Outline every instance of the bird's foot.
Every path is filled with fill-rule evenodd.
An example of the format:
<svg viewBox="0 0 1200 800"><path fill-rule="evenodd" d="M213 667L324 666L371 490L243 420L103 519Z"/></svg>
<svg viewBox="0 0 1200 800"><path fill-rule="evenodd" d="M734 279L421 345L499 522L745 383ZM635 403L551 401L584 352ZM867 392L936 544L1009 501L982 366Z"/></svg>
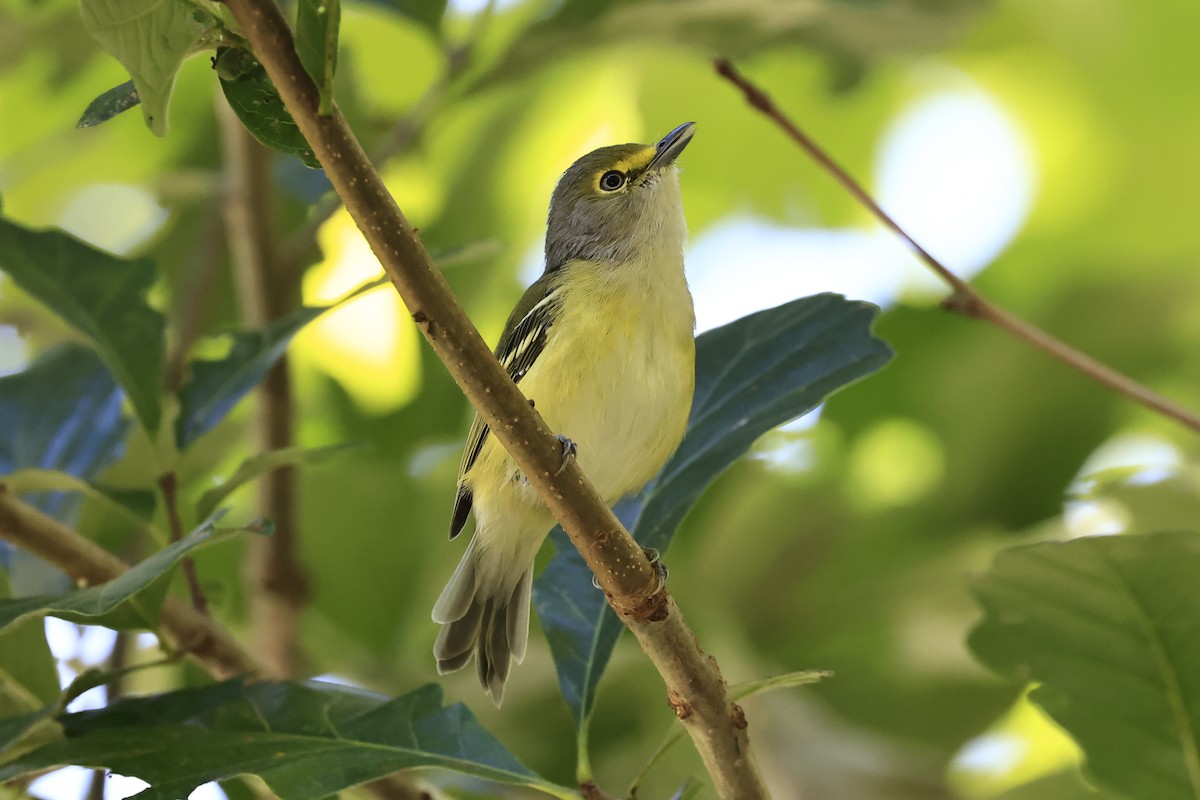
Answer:
<svg viewBox="0 0 1200 800"><path fill-rule="evenodd" d="M562 435L556 435L561 447L562 455L561 463L554 476L561 475L577 454L577 445L570 439ZM515 477L519 478L519 481L522 486L527 486L529 482L528 478L523 473L517 472Z"/></svg>
<svg viewBox="0 0 1200 800"><path fill-rule="evenodd" d="M555 436L560 442L562 453L562 459L561 464L555 475L560 475L568 466L575 457L577 453L577 445L570 439L560 434Z"/></svg>
<svg viewBox="0 0 1200 800"><path fill-rule="evenodd" d="M659 551L656 548L644 547L643 551L654 570L659 583L656 591L664 588L669 574L668 568L661 560Z"/></svg>
<svg viewBox="0 0 1200 800"><path fill-rule="evenodd" d="M655 590L657 592L664 588L669 574L668 568L661 560L659 551L655 548L643 547L643 552L649 561L655 572L658 584ZM592 581L592 585L597 589L601 589L598 579L593 574Z"/></svg>

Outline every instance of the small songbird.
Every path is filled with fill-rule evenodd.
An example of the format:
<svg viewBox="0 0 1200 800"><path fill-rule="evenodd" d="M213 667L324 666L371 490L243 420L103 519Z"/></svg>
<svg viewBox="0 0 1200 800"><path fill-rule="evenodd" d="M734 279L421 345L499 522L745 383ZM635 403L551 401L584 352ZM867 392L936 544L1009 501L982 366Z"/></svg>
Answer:
<svg viewBox="0 0 1200 800"><path fill-rule="evenodd" d="M550 201L543 275L529 287L509 317L495 354L564 445L564 464L571 455L609 504L643 487L657 473L682 440L691 405L695 379L694 310L682 263L686 229L675 160L693 137L695 124L679 125L656 144L621 144L598 149L577 160L561 177ZM472 509L476 520L474 536L433 610L432 619L443 626L433 648L440 674L463 668L474 653L479 681L499 706L512 661L521 662L526 652L534 556L556 521L484 422L476 417L467 436L450 527L451 539L461 531Z"/></svg>

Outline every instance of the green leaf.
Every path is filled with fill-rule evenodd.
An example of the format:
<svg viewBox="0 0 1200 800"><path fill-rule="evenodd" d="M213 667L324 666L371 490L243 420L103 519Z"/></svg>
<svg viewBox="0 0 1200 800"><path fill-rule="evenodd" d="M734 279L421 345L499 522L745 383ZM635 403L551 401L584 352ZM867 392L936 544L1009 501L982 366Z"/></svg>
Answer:
<svg viewBox="0 0 1200 800"><path fill-rule="evenodd" d="M1137 536L1096 537L1013 548L999 553L991 569L975 581L974 590L987 615L968 639L973 652L989 667L1016 680L1040 683L1029 696L1076 739L1086 754L1087 769L1096 780L1132 798L1167 800L1200 798L1200 640L1195 633L1200 622L1200 535L1189 532L1168 532Z"/></svg>
<svg viewBox="0 0 1200 800"><path fill-rule="evenodd" d="M262 381L268 371L283 354L295 333L322 314L388 282L385 276L365 283L328 306L301 308L272 322L261 330L232 332L233 344L229 353L222 359L192 361L190 380L179 390L180 412L176 420L176 441L178 449L182 451L223 419L238 401Z"/></svg>
<svg viewBox="0 0 1200 800"><path fill-rule="evenodd" d="M682 443L655 480L637 498L618 506L618 512L640 544L665 552L678 525L707 487L765 432L812 409L831 394L883 367L891 357L891 349L870 334L870 326L879 309L869 304L849 301L839 295L821 294L754 314L700 336L697 341L697 383L688 430ZM534 599L555 659L561 691L576 718L581 743L586 740L586 727L594 704L596 687L624 627L592 584L588 568L564 534L558 528L553 534L557 555L535 582Z"/></svg>
<svg viewBox="0 0 1200 800"><path fill-rule="evenodd" d="M80 0L84 27L105 49L126 67L137 89L147 126L158 136L165 135L168 129L167 108L176 75L184 59L203 47L203 43L220 30L221 24L217 16L202 9L199 4L185 0Z"/></svg>
<svg viewBox="0 0 1200 800"><path fill-rule="evenodd" d="M8 717L0 718L0 763L4 763L30 751L37 749L48 741L62 738L60 728L52 719L55 709L55 705L49 705L36 711L23 713Z"/></svg>
<svg viewBox="0 0 1200 800"><path fill-rule="evenodd" d="M297 10L296 37L296 51L303 65L318 87L320 94L319 114L326 115L332 112L333 80L337 62L338 36L340 21L340 0L299 0Z"/></svg>
<svg viewBox="0 0 1200 800"><path fill-rule="evenodd" d="M59 683L54 659L46 641L41 619L30 619L0 631L0 716L40 710L55 700L59 693ZM0 598L6 599L11 596L7 575L0 570Z"/></svg>
<svg viewBox="0 0 1200 800"><path fill-rule="evenodd" d="M0 473L52 470L68 476L67 480L84 481L96 475L120 455L129 424L122 412L122 394L109 371L91 349L75 344L65 344L48 350L23 371L0 378L0 429L7 433L0 437ZM67 487L42 485L50 494L28 499L30 503L61 521L72 524L79 500L56 490ZM17 487L9 484L14 491L36 492L39 487L29 486Z"/></svg>
<svg viewBox="0 0 1200 800"><path fill-rule="evenodd" d="M63 763L102 768L141 778L152 785L138 796L144 800L174 800L206 782L256 774L283 800L317 800L404 768L441 767L487 780L537 788L559 798L578 797L577 791L550 783L529 770L481 726L461 703L443 708L441 688L430 685L392 700L369 692L320 683L260 682L248 685L238 680L150 697L124 698L104 709L61 716L66 739L41 748L0 769L0 781Z"/></svg>
<svg viewBox="0 0 1200 800"><path fill-rule="evenodd" d="M124 260L95 249L59 231L34 231L0 218L0 268L28 293L54 311L86 337L121 386L125 389L145 430L154 438L161 420L165 317L146 302L146 294L156 277L155 265L146 259Z"/></svg>
<svg viewBox="0 0 1200 800"><path fill-rule="evenodd" d="M732 700L740 700L757 694L789 688L814 684L832 676L832 672L821 670L803 670L733 685L729 691Z"/></svg>
<svg viewBox="0 0 1200 800"><path fill-rule="evenodd" d="M66 492L77 493L92 499L133 527L149 532L156 542L162 544L166 542L164 534L147 521L156 507L156 497L153 492L141 490L113 490L61 471L31 468L0 476L0 484L16 495L47 492ZM201 515L202 520L209 515Z"/></svg>
<svg viewBox="0 0 1200 800"><path fill-rule="evenodd" d="M197 517L206 518L232 493L246 483L274 470L287 466L319 464L351 450L361 449L364 445L357 443L340 443L326 446L310 448L300 447L283 448L257 454L243 461L232 476L217 486L204 493L197 502Z"/></svg>
<svg viewBox="0 0 1200 800"><path fill-rule="evenodd" d="M240 399L257 386L285 351L292 338L298 331L325 311L324 307L304 307L272 322L261 330L232 332L233 343L229 354L218 360L199 360L191 362L191 377L179 390L180 411L175 424L176 444L181 452L223 419Z"/></svg>
<svg viewBox="0 0 1200 800"><path fill-rule="evenodd" d="M247 130L263 145L286 154L298 156L307 166L319 169L321 165L288 111L262 65L249 53L241 49L224 47L218 49L215 65L226 100Z"/></svg>
<svg viewBox="0 0 1200 800"><path fill-rule="evenodd" d="M184 555L197 548L225 540L238 533L248 531L259 533L270 531L268 524L260 521L243 527L217 528L214 519L210 519L184 538L158 551L113 580L103 584L54 596L38 596L9 600L0 600L0 631L25 618L49 615L84 624L99 624L115 628L138 628L153 627L157 621L158 611L165 593L167 581L162 580Z"/></svg>
<svg viewBox="0 0 1200 800"><path fill-rule="evenodd" d="M105 92L94 99L85 110L76 124L76 128L86 128L98 125L140 104L141 100L133 81L128 81Z"/></svg>

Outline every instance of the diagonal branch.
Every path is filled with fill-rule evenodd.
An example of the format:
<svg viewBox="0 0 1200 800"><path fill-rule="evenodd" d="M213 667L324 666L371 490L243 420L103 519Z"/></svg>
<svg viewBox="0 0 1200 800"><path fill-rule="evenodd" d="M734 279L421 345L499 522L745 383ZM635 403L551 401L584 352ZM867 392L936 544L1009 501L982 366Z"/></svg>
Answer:
<svg viewBox="0 0 1200 800"><path fill-rule="evenodd" d="M749 746L744 713L730 701L716 662L702 651L670 595L663 589L648 559L574 463L560 473L561 445L501 367L458 303L412 227L393 200L337 107L330 116L318 116L318 91L296 56L292 31L273 0L224 0L350 213L439 358L560 522L589 565L620 618L631 628L666 683L669 699L696 746L720 796L748 800L768 796Z"/></svg>
<svg viewBox="0 0 1200 800"><path fill-rule="evenodd" d="M487 4L476 16L469 32L461 43L447 47L445 51L445 64L441 73L416 102L395 123L369 156L377 170L390 159L406 152L419 142L451 89L471 64L473 54L493 16L495 0L489 0ZM306 221L283 241L279 249L280 275L300 276L304 257L313 246L320 229L342 206L342 198L335 192L330 192L320 199L310 212Z"/></svg>
<svg viewBox="0 0 1200 800"><path fill-rule="evenodd" d="M30 505L16 498L0 484L0 537L60 568L77 583L91 586L111 581L129 569L129 565L105 549ZM174 597L167 597L160 612L159 630L171 646L194 657L215 678L222 679L240 675L259 676L263 673L261 665L217 622Z"/></svg>
<svg viewBox="0 0 1200 800"><path fill-rule="evenodd" d="M952 289L952 295L942 302L943 307L969 318L984 320L1020 339L1114 391L1199 433L1200 415L1179 405L990 302L923 248L885 212L856 180L776 106L765 92L740 74L728 59L718 58L713 62L718 74L741 90L749 104L772 120L885 226L906 242L927 266Z"/></svg>

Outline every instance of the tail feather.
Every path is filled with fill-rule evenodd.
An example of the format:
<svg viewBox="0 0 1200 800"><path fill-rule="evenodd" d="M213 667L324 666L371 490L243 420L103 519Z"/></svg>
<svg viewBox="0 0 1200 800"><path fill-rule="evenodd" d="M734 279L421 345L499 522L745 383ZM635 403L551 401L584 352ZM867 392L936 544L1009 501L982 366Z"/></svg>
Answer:
<svg viewBox="0 0 1200 800"><path fill-rule="evenodd" d="M478 537L474 537L470 542L454 572L436 602L432 611L432 617L435 622L443 625L461 620L467 616L476 598L478 585L477 570L477 547Z"/></svg>
<svg viewBox="0 0 1200 800"><path fill-rule="evenodd" d="M477 677L498 707L501 703L512 660L522 661L527 650L532 576L532 565L521 574L514 586L480 585L479 554L473 540L435 606L432 617L443 626L433 647L439 672L443 674L463 668L475 655Z"/></svg>

